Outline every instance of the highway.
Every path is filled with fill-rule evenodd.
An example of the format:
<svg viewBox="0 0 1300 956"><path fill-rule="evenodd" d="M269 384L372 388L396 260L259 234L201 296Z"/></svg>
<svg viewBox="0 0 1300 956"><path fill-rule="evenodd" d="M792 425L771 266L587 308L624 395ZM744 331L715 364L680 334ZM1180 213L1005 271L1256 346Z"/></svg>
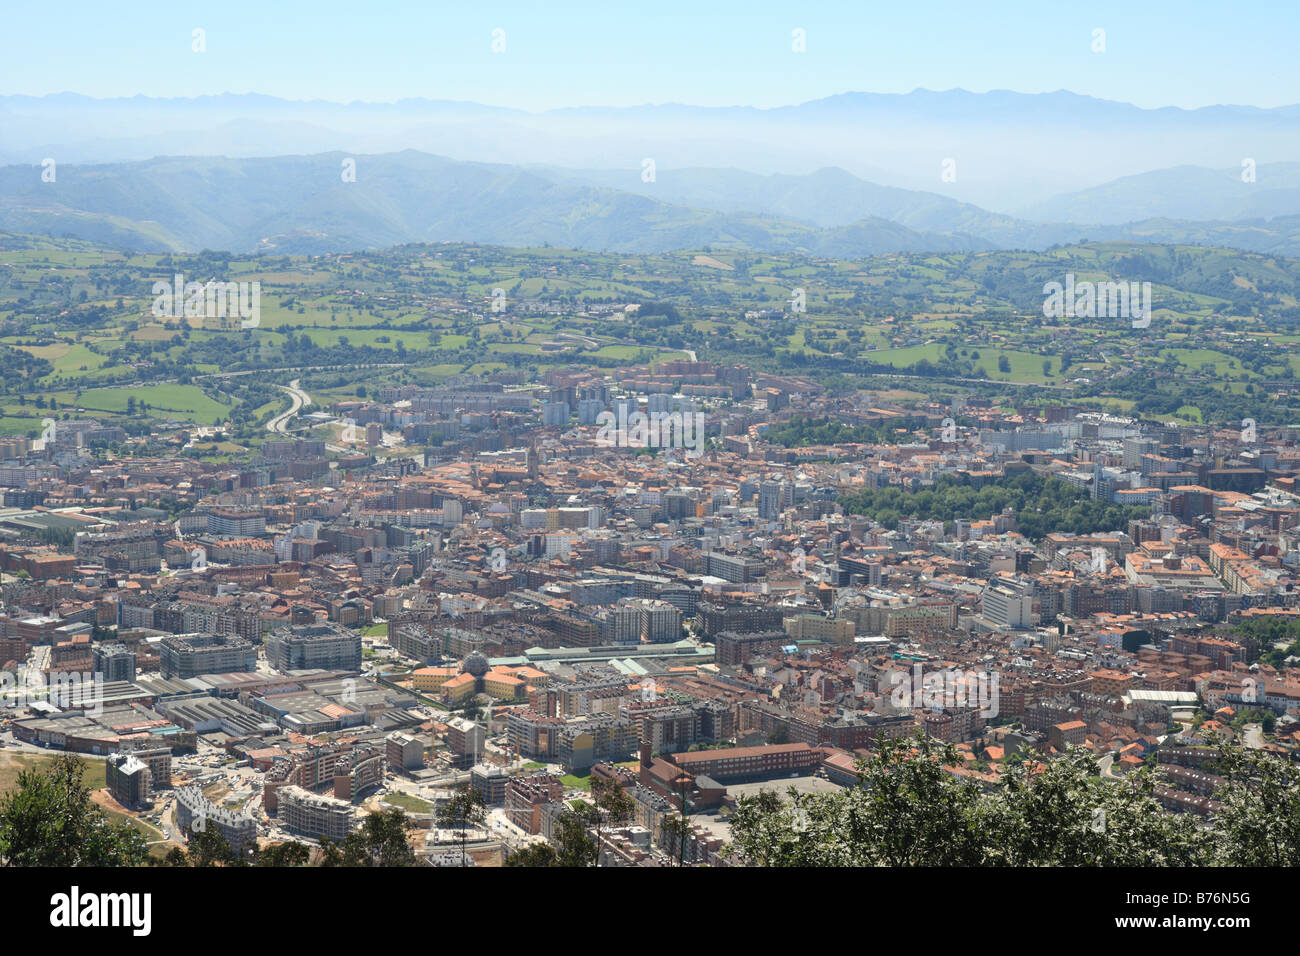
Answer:
<svg viewBox="0 0 1300 956"><path fill-rule="evenodd" d="M307 393L299 387L299 379L293 379L288 386L276 386L288 394L291 399L291 406L289 410L271 419L267 425L267 429L273 433L283 435L289 434L288 423L307 405L311 404L311 400Z"/></svg>
<svg viewBox="0 0 1300 956"><path fill-rule="evenodd" d="M291 397L291 409L271 419L267 425L267 429L273 433L280 435L290 435L289 424L301 411L306 406L312 404L311 396L299 387L300 379L294 379L288 386L276 385ZM347 446L326 442L326 448L331 451L342 453L351 453L357 449Z"/></svg>

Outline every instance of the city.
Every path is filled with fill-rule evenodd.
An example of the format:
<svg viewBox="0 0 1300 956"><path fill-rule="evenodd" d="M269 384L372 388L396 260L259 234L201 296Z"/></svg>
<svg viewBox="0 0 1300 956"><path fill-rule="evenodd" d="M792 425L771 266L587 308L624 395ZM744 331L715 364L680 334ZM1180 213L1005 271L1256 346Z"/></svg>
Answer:
<svg viewBox="0 0 1300 956"><path fill-rule="evenodd" d="M834 0L802 10L728 5L720 35L699 10L605 11L566 0L551 15L511 3L488 19L468 10L276 12L238 1L178 18L141 5L110 24L81 9L68 39L35 13L14 14L14 77L0 93L0 859L53 929L109 928L143 937L192 931L183 901L294 868L302 882L265 884L288 907L346 898L401 885L351 883L359 870L455 869L513 912L516 880L537 869L616 870L613 881L752 879L768 868L798 869L811 883L852 867L883 900L896 898L900 867L920 874L902 915L1014 896L1034 913L1071 895L1096 928L1246 929L1281 911L1286 869L1300 864L1300 83L1284 41L1297 16L1254 11L1226 26L1201 3L1160 27L1130 8L979 15L959 4L868 14ZM1228 33L1218 72L1188 65L1218 29ZM1259 61L1280 67L1267 87L1239 79ZM1000 54L1042 43L1048 58Z"/></svg>

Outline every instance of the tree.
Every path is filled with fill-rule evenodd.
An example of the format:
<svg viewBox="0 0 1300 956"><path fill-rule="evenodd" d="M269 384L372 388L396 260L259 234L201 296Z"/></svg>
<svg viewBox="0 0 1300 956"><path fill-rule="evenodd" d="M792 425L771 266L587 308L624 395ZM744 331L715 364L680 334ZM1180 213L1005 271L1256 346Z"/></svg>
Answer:
<svg viewBox="0 0 1300 956"><path fill-rule="evenodd" d="M459 830L462 853L462 866L467 866L467 847L469 828L482 826L486 819L486 806L478 791L467 785L462 785L454 793L450 800L437 811L437 820L440 827Z"/></svg>
<svg viewBox="0 0 1300 956"><path fill-rule="evenodd" d="M256 851L254 859L254 865L260 867L300 867L308 865L310 858L310 849L307 845L294 841L281 842Z"/></svg>
<svg viewBox="0 0 1300 956"><path fill-rule="evenodd" d="M633 800L616 780L608 780L592 775L591 780L595 830L595 841L594 864L599 867L603 823L607 821L611 826L623 823L630 819L635 808L635 804Z"/></svg>
<svg viewBox="0 0 1300 956"><path fill-rule="evenodd" d="M1223 863L1235 866L1295 866L1300 864L1300 766L1262 751L1233 748L1220 744L1216 770L1228 781L1216 796L1220 806L1213 819Z"/></svg>
<svg viewBox="0 0 1300 956"><path fill-rule="evenodd" d="M1167 814L1154 798L1155 771L1139 770L1124 779L1102 777L1094 754L1074 749L1056 760L1009 765L998 790L989 796L948 770L959 762L954 748L919 737L912 740L882 740L876 753L859 762L858 785L835 794L809 795L791 791L787 802L770 790L741 800L731 822L734 840L731 852L744 864L772 866L950 865L971 866L1194 866L1217 862L1213 835L1188 815Z"/></svg>
<svg viewBox="0 0 1300 956"><path fill-rule="evenodd" d="M187 849L173 848L163 859L160 865L170 867L247 866L249 861L237 855L223 835L214 827L205 827L190 834ZM256 850L249 850L249 856L255 856Z"/></svg>
<svg viewBox="0 0 1300 956"><path fill-rule="evenodd" d="M590 867L597 856L597 845L588 832L589 812L578 812L566 807L561 812L555 823L553 837L554 845L547 843L535 843L513 853L505 861L505 866L518 867Z"/></svg>
<svg viewBox="0 0 1300 956"><path fill-rule="evenodd" d="M0 798L0 855L7 865L62 867L85 866L133 866L143 864L147 857L145 841L139 831L127 825L113 825L90 799L90 790L83 783L85 763L77 757L67 753L56 756L48 769L25 769L19 775L17 788Z"/></svg>
<svg viewBox="0 0 1300 956"><path fill-rule="evenodd" d="M961 762L953 746L940 744L921 734L913 739L881 739L876 752L863 760L858 769L859 786L845 792L844 827L849 840L866 858L860 862L890 865L968 865L978 861L979 829L972 812L980 796L975 785L955 778L947 769Z"/></svg>
<svg viewBox="0 0 1300 956"><path fill-rule="evenodd" d="M665 838L671 835L677 839L679 849L678 866L685 865L685 849L690 829L688 816L689 810L689 797L694 781L687 773L681 772L669 783L678 799L680 815L676 818L666 814L662 820L661 827Z"/></svg>
<svg viewBox="0 0 1300 956"><path fill-rule="evenodd" d="M534 843L509 855L505 861L505 865L511 867L553 867L558 866L556 849L548 843Z"/></svg>
<svg viewBox="0 0 1300 956"><path fill-rule="evenodd" d="M185 850L180 847L172 847L156 865L166 867L183 867L189 865L188 858Z"/></svg>
<svg viewBox="0 0 1300 956"><path fill-rule="evenodd" d="M585 816L567 808L560 815L555 824L556 861L554 865L562 867L588 867L597 854L595 842L588 833L588 825Z"/></svg>
<svg viewBox="0 0 1300 956"><path fill-rule="evenodd" d="M415 865L416 856L408 841L408 833L414 826L399 807L367 815L361 827L349 834L340 845L327 840L322 843L323 856L322 867L390 867Z"/></svg>
<svg viewBox="0 0 1300 956"><path fill-rule="evenodd" d="M1153 770L1142 768L1122 780L1101 777L1097 758L1087 750L1075 749L1045 765L1024 763L1008 768L998 795L982 808L989 835L984 861L991 864L1073 866L1195 866L1210 863L1212 847L1207 836L1189 816L1166 813L1152 796L1156 782Z"/></svg>

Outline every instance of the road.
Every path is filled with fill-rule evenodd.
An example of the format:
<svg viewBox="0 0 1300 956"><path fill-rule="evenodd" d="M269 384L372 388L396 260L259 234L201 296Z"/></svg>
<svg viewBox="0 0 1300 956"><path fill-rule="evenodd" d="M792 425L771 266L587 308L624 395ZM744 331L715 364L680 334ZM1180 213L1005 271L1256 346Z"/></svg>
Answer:
<svg viewBox="0 0 1300 956"><path fill-rule="evenodd" d="M1069 385L1053 385L1047 384L983 378L950 377L942 376L924 376L892 372L868 372L863 374L868 375L906 379L920 379L941 382L958 382L978 384L988 384L1064 391L1074 387ZM869 359L871 353L862 353Z"/></svg>
<svg viewBox="0 0 1300 956"><path fill-rule="evenodd" d="M286 372L321 371L334 371L341 370L342 366L317 366L303 367L287 367L267 369L254 369L230 372L210 373L193 377L197 379L205 379L210 378L221 379L252 375L267 375ZM404 368L414 363L376 363L346 366L349 369L372 368ZM173 378L164 381L175 381Z"/></svg>
<svg viewBox="0 0 1300 956"><path fill-rule="evenodd" d="M289 410L271 419L266 426L268 430L273 433L283 435L289 434L287 424L307 405L311 404L311 400L307 393L299 388L299 379L295 379L287 386L275 386L290 395L291 401L291 406Z"/></svg>
<svg viewBox="0 0 1300 956"><path fill-rule="evenodd" d="M312 399L300 386L300 379L293 379L288 386L279 385L275 386L290 396L292 405L289 410L274 417L267 424L268 431L278 435L290 435L289 424L301 411L304 407L312 404ZM356 453L357 447L332 443L327 441L326 448L331 451L347 454ZM389 434L385 443L390 447L400 443L399 438Z"/></svg>

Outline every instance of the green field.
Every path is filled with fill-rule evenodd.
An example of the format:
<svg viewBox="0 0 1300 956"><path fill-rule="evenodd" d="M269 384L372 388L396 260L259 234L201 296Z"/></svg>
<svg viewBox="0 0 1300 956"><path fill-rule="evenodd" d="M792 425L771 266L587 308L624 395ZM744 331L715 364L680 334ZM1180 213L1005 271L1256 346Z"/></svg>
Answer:
<svg viewBox="0 0 1300 956"><path fill-rule="evenodd" d="M33 770L46 771L53 765L56 755L21 753L13 751L0 752L0 793L6 793L16 788L19 774L25 770ZM93 791L105 787L105 758L81 757L85 770L82 781L85 786Z"/></svg>
<svg viewBox="0 0 1300 956"><path fill-rule="evenodd" d="M984 394L1007 407L1065 401L1165 420L1229 422L1249 416L1265 422L1278 403L1257 384L1299 375L1300 264L1283 258L1204 246L1105 242L1056 247L1041 252L899 253L848 260L718 249L651 255L453 244L415 245L342 256L223 256L227 278L262 282L261 323L258 328L219 330L201 320L153 317L150 283L174 272L210 273L213 260L201 255L124 254L85 242L0 235L7 285L0 287L1 434L36 433L52 399L58 411L135 425L142 434L151 422L232 423L227 442L206 443L192 453L224 461L265 440L265 422L284 405L274 386L298 377L321 405L386 384L439 384L454 376L482 377L503 371L534 382L554 367L592 364L610 374L629 363L657 364L695 352L699 359L894 395ZM1138 331L1112 320L1043 317L1043 284L1071 272L1089 282L1149 273L1158 306L1152 327ZM507 310L493 313L489 297L496 287L507 290ZM806 312L792 312L793 289L806 292ZM213 373L248 372L254 376L219 378Z"/></svg>
<svg viewBox="0 0 1300 956"><path fill-rule="evenodd" d="M591 787L591 779L590 770L582 774L565 774L560 777L561 781L565 787L590 791Z"/></svg>
<svg viewBox="0 0 1300 956"><path fill-rule="evenodd" d="M79 400L73 392L54 392L61 404L72 405L91 411L103 411L125 413L131 398L148 404L155 417L185 416L183 420L191 420L199 424L216 424L229 414L229 408L212 399L197 386L164 384L116 388L89 389L82 392Z"/></svg>
<svg viewBox="0 0 1300 956"><path fill-rule="evenodd" d="M383 797L383 802L395 806L412 813L420 813L424 814L433 812L433 805L428 802L407 794L399 792L390 792Z"/></svg>

